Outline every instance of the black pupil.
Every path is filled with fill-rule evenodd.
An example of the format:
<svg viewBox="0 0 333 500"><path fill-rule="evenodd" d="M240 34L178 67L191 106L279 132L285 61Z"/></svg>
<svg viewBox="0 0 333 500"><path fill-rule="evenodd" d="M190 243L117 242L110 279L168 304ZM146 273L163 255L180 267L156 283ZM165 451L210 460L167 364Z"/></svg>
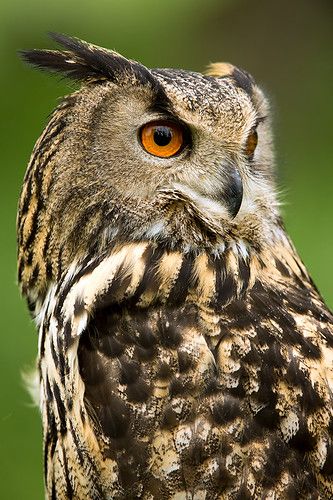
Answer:
<svg viewBox="0 0 333 500"><path fill-rule="evenodd" d="M159 146L164 147L162 146L167 146L170 142L172 138L172 132L170 128L166 126L159 126L155 128L154 133L154 142Z"/></svg>

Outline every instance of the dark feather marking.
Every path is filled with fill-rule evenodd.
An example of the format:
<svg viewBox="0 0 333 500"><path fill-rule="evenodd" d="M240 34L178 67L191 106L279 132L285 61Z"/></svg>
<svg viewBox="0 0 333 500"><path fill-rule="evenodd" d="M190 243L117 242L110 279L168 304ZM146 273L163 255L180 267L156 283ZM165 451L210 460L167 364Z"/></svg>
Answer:
<svg viewBox="0 0 333 500"><path fill-rule="evenodd" d="M35 154L34 161L38 162L38 167L34 172L34 176L33 178L35 190L35 195L38 199L37 198L37 202L43 204L44 200L44 196L42 194L43 180L44 170L47 164L55 157L58 152L60 144L64 141L64 137L60 137L56 148L51 148L49 143L62 131L66 124L65 120L59 120L59 125L53 129L53 122L50 122L50 130L46 134L43 140L39 145L38 149ZM41 211L40 210L41 206L38 206L37 212Z"/></svg>
<svg viewBox="0 0 333 500"><path fill-rule="evenodd" d="M112 336L112 333L108 331L107 335L104 336L98 339L98 350L102 353L111 358L120 357L123 353L125 349L125 345L121 341L116 338Z"/></svg>
<svg viewBox="0 0 333 500"><path fill-rule="evenodd" d="M279 424L280 419L278 411L275 408L276 401L273 403L270 402L268 406L258 411L255 415L255 419L258 423L258 424L264 428L270 429L273 430L277 428Z"/></svg>
<svg viewBox="0 0 333 500"><path fill-rule="evenodd" d="M194 368L194 364L195 362L192 356L188 353L186 351L178 350L178 359L179 371L180 373L184 373L188 372L191 368Z"/></svg>
<svg viewBox="0 0 333 500"><path fill-rule="evenodd" d="M231 487L235 481L235 477L230 474L222 460L220 456L218 459L218 466L217 470L213 474L213 482L214 486L213 491L217 490L216 491L217 493L221 493L225 491Z"/></svg>
<svg viewBox="0 0 333 500"><path fill-rule="evenodd" d="M182 458L186 464L192 467L197 467L204 462L208 455L207 451L205 451L204 444L201 440L193 438L189 444L188 448L182 454Z"/></svg>
<svg viewBox="0 0 333 500"><path fill-rule="evenodd" d="M65 350L68 351L66 350L70 347L74 340L72 337L72 330L71 321L69 320L65 323L63 332L64 336L64 342Z"/></svg>
<svg viewBox="0 0 333 500"><path fill-rule="evenodd" d="M177 278L170 291L168 301L168 305L172 306L176 306L185 302L189 289L192 283L192 276L194 261L194 256L191 252L184 255L182 263Z"/></svg>
<svg viewBox="0 0 333 500"><path fill-rule="evenodd" d="M87 453L84 453L84 450L82 449L82 445L79 440L72 423L72 419L69 419L69 423L70 431L75 447L76 451L76 455L80 465L83 466L85 462L85 459L88 459L90 463L90 467L94 466L93 465L91 459Z"/></svg>
<svg viewBox="0 0 333 500"><path fill-rule="evenodd" d="M228 274L217 288L218 295L217 298L217 302L220 307L222 307L226 304L231 301L232 298L236 296L237 286L237 285L233 276Z"/></svg>
<svg viewBox="0 0 333 500"><path fill-rule="evenodd" d="M261 438L262 438L263 434L264 434L265 430L262 425L260 425L253 417L252 419L248 419L245 423L244 428L241 434L240 439L240 444L243 446L248 444Z"/></svg>
<svg viewBox="0 0 333 500"><path fill-rule="evenodd" d="M58 367L61 377L63 377L68 374L69 368L66 355L65 356L64 341L65 340L62 336L58 335L57 335L56 339L57 345L58 366Z"/></svg>
<svg viewBox="0 0 333 500"><path fill-rule="evenodd" d="M325 406L325 403L317 391L312 385L311 381L309 379L305 379L302 389L301 407L307 412L311 413Z"/></svg>
<svg viewBox="0 0 333 500"><path fill-rule="evenodd" d="M54 450L56 445L56 437L54 437L53 433L48 429L45 434L44 445L43 454L44 476L44 480L47 481L48 472L49 456L50 455L51 460L54 454ZM50 425L50 421L48 419L47 423L48 427Z"/></svg>
<svg viewBox="0 0 333 500"><path fill-rule="evenodd" d="M133 361L127 358L128 359L124 358L120 360L121 365L120 370L120 379L119 379L121 384L131 384L137 381L138 377L140 376L141 370L139 363L135 361Z"/></svg>
<svg viewBox="0 0 333 500"><path fill-rule="evenodd" d="M246 486L247 485L242 484L239 490L235 495L235 500L252 500L253 498L253 496L251 494L251 493Z"/></svg>
<svg viewBox="0 0 333 500"><path fill-rule="evenodd" d="M60 422L60 432L63 437L66 433L67 431L66 420L66 409L62 400L61 397L60 391L58 385L54 382L52 387L55 400L58 411L59 418Z"/></svg>
<svg viewBox="0 0 333 500"><path fill-rule="evenodd" d="M328 446L326 459L324 464L321 470L322 474L327 475L332 475L333 473L333 447L331 443L329 446Z"/></svg>
<svg viewBox="0 0 333 500"><path fill-rule="evenodd" d="M216 394L220 392L221 392L222 388L218 377L216 376L212 376L206 381L205 386L205 390L204 394L208 396Z"/></svg>
<svg viewBox="0 0 333 500"><path fill-rule="evenodd" d="M94 405L95 410L103 432L107 437L114 438L123 438L128 432L130 425L130 413L126 403L116 396L112 396L104 401L104 404L98 405ZM94 400L89 393L89 400Z"/></svg>
<svg viewBox="0 0 333 500"><path fill-rule="evenodd" d="M161 362L158 367L157 371L156 372L156 379L165 380L169 380L173 373L172 369L169 364L165 363L166 362Z"/></svg>
<svg viewBox="0 0 333 500"><path fill-rule="evenodd" d="M56 368L58 369L59 365L59 361L57 353L53 343L53 339L51 337L50 339L50 346L52 358L54 362Z"/></svg>
<svg viewBox="0 0 333 500"><path fill-rule="evenodd" d="M39 276L40 268L38 262L34 265L34 266L31 274L29 280L29 287L33 288L35 285Z"/></svg>
<svg viewBox="0 0 333 500"><path fill-rule="evenodd" d="M250 351L244 355L243 360L245 364L257 366L261 364L262 362L262 355L254 344L252 344Z"/></svg>
<svg viewBox="0 0 333 500"><path fill-rule="evenodd" d="M170 429L174 427L178 424L179 420L179 417L171 405L167 405L164 409L161 419L161 423L160 424L162 429L167 428L165 429Z"/></svg>
<svg viewBox="0 0 333 500"><path fill-rule="evenodd" d="M57 500L57 495L55 483L55 479L56 478L52 477L52 481L51 494L51 500Z"/></svg>
<svg viewBox="0 0 333 500"><path fill-rule="evenodd" d="M48 375L45 380L45 384L46 394L47 401L48 403L52 403L54 398L53 399L53 394L51 388L49 380L49 379Z"/></svg>
<svg viewBox="0 0 333 500"><path fill-rule="evenodd" d="M24 244L24 248L29 249L34 240L35 239L38 227L38 212L35 210L32 215L32 221L30 231L26 240Z"/></svg>
<svg viewBox="0 0 333 500"><path fill-rule="evenodd" d="M147 291L152 291L150 292L156 293L160 286L160 282L161 278L158 272L160 261L164 254L164 249L162 246L158 246L153 249L153 252L149 258L146 263L146 268L140 284L141 286L141 294Z"/></svg>
<svg viewBox="0 0 333 500"><path fill-rule="evenodd" d="M22 257L19 262L18 271L18 281L20 282L22 281L23 273L23 272L25 268L25 263Z"/></svg>
<svg viewBox="0 0 333 500"><path fill-rule="evenodd" d="M147 315L143 313L138 311L133 318L133 327L139 334L136 338L136 342L142 347L148 349L153 348L156 344L157 340L154 332L149 324Z"/></svg>
<svg viewBox="0 0 333 500"><path fill-rule="evenodd" d="M46 269L46 281L49 282L52 280L53 274L53 270L51 262L48 260L47 259L45 263Z"/></svg>
<svg viewBox="0 0 333 500"><path fill-rule="evenodd" d="M224 308L224 312L225 310L225 315L228 319L228 328L244 329L249 328L255 323L255 319L250 311L247 306L246 302L242 300L234 300Z"/></svg>
<svg viewBox="0 0 333 500"><path fill-rule="evenodd" d="M243 294L247 290L249 282L250 276L250 267L248 262L243 259L243 258L239 257L238 259L239 277L242 283L242 287L240 293Z"/></svg>
<svg viewBox="0 0 333 500"><path fill-rule="evenodd" d="M251 97L253 93L253 87L254 81L253 79L246 71L238 69L239 68L234 68L234 69L231 76L238 87L242 88L247 94Z"/></svg>
<svg viewBox="0 0 333 500"><path fill-rule="evenodd" d="M33 250L31 247L27 252L26 261L25 261L27 266L31 266L33 262L34 254Z"/></svg>
<svg viewBox="0 0 333 500"><path fill-rule="evenodd" d="M95 303L95 309L101 309L106 308L119 301L124 298L125 293L131 281L131 276L129 272L126 276L126 270L122 263L117 270L110 284L105 293L99 296Z"/></svg>
<svg viewBox="0 0 333 500"><path fill-rule="evenodd" d="M84 334L80 342L78 352L79 364L80 370L80 374L85 384L93 387L103 383L105 379L105 372L102 364L97 356L96 351L90 339L87 334Z"/></svg>
<svg viewBox="0 0 333 500"><path fill-rule="evenodd" d="M132 438L124 448L126 451L126 455L119 455L118 460L119 476L120 484L124 487L126 492L127 492L126 497L131 498L140 498L142 490L141 487L140 480L147 470L148 466L148 449L145 442L136 441Z"/></svg>
<svg viewBox="0 0 333 500"><path fill-rule="evenodd" d="M143 348L139 346L136 346L134 350L135 356L139 361L146 362L152 360L155 356L155 349L153 348Z"/></svg>
<svg viewBox="0 0 333 500"><path fill-rule="evenodd" d="M61 311L68 294L71 290L74 285L85 275L87 275L93 271L101 262L105 257L105 253L96 258L91 261L91 256L89 255L83 260L80 266L80 270L64 284L63 280L59 280L56 290L56 296L59 297L55 308L54 315L58 320L61 316ZM110 243L108 250L110 250L115 243ZM62 265L59 263L60 269Z"/></svg>
<svg viewBox="0 0 333 500"><path fill-rule="evenodd" d="M228 393L237 398L243 398L246 396L247 392L243 383L240 382L243 380L242 371L244 374L244 370L245 369L241 368L237 371L239 372L234 372L233 375L236 376L238 375L239 381L238 385L229 389L228 388Z"/></svg>
<svg viewBox="0 0 333 500"><path fill-rule="evenodd" d="M282 356L280 346L278 342L273 342L266 351L262 352L259 356L261 357L261 362L265 363L266 366L279 369L286 366L287 364L287 360Z"/></svg>
<svg viewBox="0 0 333 500"><path fill-rule="evenodd" d="M157 324L158 332L161 344L164 347L175 349L178 347L182 340L181 333L179 327L176 322L176 319L173 318L171 314L164 314L158 318Z"/></svg>
<svg viewBox="0 0 333 500"><path fill-rule="evenodd" d="M67 395L66 399L67 407L69 412L72 412L73 408L73 398L69 395Z"/></svg>
<svg viewBox="0 0 333 500"><path fill-rule="evenodd" d="M40 358L43 359L45 354L45 341L47 333L49 330L50 322L50 318L48 315L47 318L45 320L42 324L41 329L40 348ZM53 358L53 353L52 356Z"/></svg>
<svg viewBox="0 0 333 500"><path fill-rule="evenodd" d="M277 269L281 274L281 275L285 277L289 277L290 275L290 273L288 269L285 265L280 259L276 258L275 259L275 264Z"/></svg>
<svg viewBox="0 0 333 500"><path fill-rule="evenodd" d="M147 288L147 283L151 282L152 277L150 275L155 274L156 268L162 255L161 248L155 253L155 249L152 245L148 245L143 253L142 258L144 260L145 266L144 272L140 282L137 288L132 297L129 298L127 302L127 307L131 307L131 306L136 304L140 298L142 294Z"/></svg>
<svg viewBox="0 0 333 500"><path fill-rule="evenodd" d="M215 284L216 294L215 299L213 302L213 306L214 306L218 305L220 294L221 296L221 290L226 276L226 272L225 255L216 258L214 262L216 271L215 274Z"/></svg>
<svg viewBox="0 0 333 500"><path fill-rule="evenodd" d="M298 361L296 357L292 357L290 361L289 360L288 368L286 374L286 380L291 384L295 386L303 386L305 378L305 375L300 369Z"/></svg>
<svg viewBox="0 0 333 500"><path fill-rule="evenodd" d="M30 171L28 171L27 176L25 180L25 184L26 192L24 200L20 210L20 214L21 218L28 213L28 210L30 206L32 191L32 176ZM21 219L24 220L26 219Z"/></svg>
<svg viewBox="0 0 333 500"><path fill-rule="evenodd" d="M51 410L51 406L54 398L51 389L48 377L47 376L45 380L45 384L47 407L47 429L45 434L44 449L44 473L45 479L47 478L48 462L49 453L52 460L54 453L57 441L57 429L55 420L53 412Z"/></svg>
<svg viewBox="0 0 333 500"><path fill-rule="evenodd" d="M217 402L212 408L212 415L215 422L219 425L223 425L227 423L231 422L241 415L240 401L237 399L230 396L226 395L223 402Z"/></svg>
<svg viewBox="0 0 333 500"><path fill-rule="evenodd" d="M63 132L67 124L67 120L63 114L63 110L67 108L63 104L65 103L69 105L67 107L74 106L75 98L70 99L67 95L61 105L57 107L46 129L42 140L36 152L38 156L46 152L50 153L46 157L47 161L52 158L57 149L49 149L50 144L56 137L61 140L63 139L58 137L62 131ZM58 116L60 112L62 115ZM46 165L44 163L43 167Z"/></svg>
<svg viewBox="0 0 333 500"><path fill-rule="evenodd" d="M74 497L74 493L70 478L68 467L67 458L67 454L66 454L62 441L63 460L62 465L63 463L64 472L63 470L63 475L65 479L66 487L66 500L72 500Z"/></svg>
<svg viewBox="0 0 333 500"><path fill-rule="evenodd" d="M287 460L289 459L291 453L290 449L279 436L275 436L270 439L270 444L263 472L263 486L267 488L274 488L276 482L280 477L287 464Z"/></svg>
<svg viewBox="0 0 333 500"><path fill-rule="evenodd" d="M301 290L295 288L289 285L288 291L284 296L287 306L294 311L301 314L306 314L313 309L313 303L311 299L311 295L307 289Z"/></svg>
<svg viewBox="0 0 333 500"><path fill-rule="evenodd" d="M319 326L318 330L318 334L319 333L323 336L326 341L328 346L331 347L333 347L333 335L331 331L327 328L320 328Z"/></svg>
<svg viewBox="0 0 333 500"><path fill-rule="evenodd" d="M138 381L131 384L127 386L126 392L128 397L128 401L133 402L141 402L141 403L145 401L151 396L152 390L151 386L145 381L142 379L138 379Z"/></svg>
<svg viewBox="0 0 333 500"><path fill-rule="evenodd" d="M316 443L316 439L309 430L307 425L305 416L298 414L299 424L299 428L295 435L290 439L288 444L292 447L298 450L303 453L311 451L315 447Z"/></svg>
<svg viewBox="0 0 333 500"><path fill-rule="evenodd" d="M179 395L190 394L193 392L194 387L192 381L192 379L185 376L179 376L174 378L173 378L170 383L169 390L170 397L175 397Z"/></svg>
<svg viewBox="0 0 333 500"><path fill-rule="evenodd" d="M82 297L78 297L75 302L74 305L74 316L77 317L82 315L83 312L84 314L85 309L85 305L84 298Z"/></svg>

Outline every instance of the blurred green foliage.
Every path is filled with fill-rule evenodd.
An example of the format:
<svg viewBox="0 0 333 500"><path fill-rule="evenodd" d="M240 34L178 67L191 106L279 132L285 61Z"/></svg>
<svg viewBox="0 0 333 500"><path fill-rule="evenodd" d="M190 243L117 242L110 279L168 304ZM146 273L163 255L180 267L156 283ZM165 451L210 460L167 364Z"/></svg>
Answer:
<svg viewBox="0 0 333 500"><path fill-rule="evenodd" d="M54 46L45 36L46 31L57 31L75 35L103 46L116 49L125 55L153 67L174 66L201 71L211 61L229 61L250 71L263 86L271 97L275 121L277 161L285 222L297 248L328 303L333 306L332 225L333 185L332 151L332 75L332 0L258 0L254 3L243 0L169 0L165 2L150 0L61 0L45 2L41 0L2 0L0 8L1 106L1 225L2 229L1 260L1 327L0 380L1 388L0 411L0 497L6 499L43 499L41 436L40 421L37 410L33 409L21 379L21 371L32 364L37 350L37 336L15 283L16 278L15 221L17 200L26 165L34 142L42 130L49 114L58 101L58 97L70 91L65 82L33 71L21 64L15 51L22 48Z"/></svg>

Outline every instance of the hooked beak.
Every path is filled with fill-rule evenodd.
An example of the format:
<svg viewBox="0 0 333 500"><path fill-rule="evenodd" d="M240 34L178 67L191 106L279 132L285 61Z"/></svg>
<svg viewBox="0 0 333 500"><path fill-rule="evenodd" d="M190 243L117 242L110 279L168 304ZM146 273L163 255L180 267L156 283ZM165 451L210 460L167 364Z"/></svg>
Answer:
<svg viewBox="0 0 333 500"><path fill-rule="evenodd" d="M242 203L243 195L243 183L240 174L238 170L234 165L230 165L228 171L226 175L224 188L223 188L221 193L221 197L225 203L228 211L231 217L235 218L239 211Z"/></svg>
<svg viewBox="0 0 333 500"><path fill-rule="evenodd" d="M239 212L243 198L243 184L241 176L236 166L232 163L223 165L212 175L207 175L204 179L196 177L190 182L188 178L184 181L173 182L171 189L161 189L167 196L167 200L182 200L193 205L198 209L206 216L210 215L216 218L224 217L228 214L233 220Z"/></svg>

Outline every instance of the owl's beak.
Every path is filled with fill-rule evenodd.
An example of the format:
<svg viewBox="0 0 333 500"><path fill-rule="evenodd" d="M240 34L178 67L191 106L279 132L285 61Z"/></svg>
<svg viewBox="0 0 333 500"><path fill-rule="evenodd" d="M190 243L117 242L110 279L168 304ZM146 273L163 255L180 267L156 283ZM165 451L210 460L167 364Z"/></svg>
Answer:
<svg viewBox="0 0 333 500"><path fill-rule="evenodd" d="M228 216L234 219L240 210L243 198L243 182L239 170L233 163L228 164L223 164L220 168L216 168L211 175L208 170L206 175L201 177L187 178L185 180L173 182L171 189L163 189L169 200L183 200L193 205L203 213L205 217L208 215L219 220Z"/></svg>
<svg viewBox="0 0 333 500"><path fill-rule="evenodd" d="M242 178L236 166L230 165L227 172L225 179L225 183L221 193L221 196L224 202L231 217L235 218L239 211L242 203L243 195L243 185Z"/></svg>

